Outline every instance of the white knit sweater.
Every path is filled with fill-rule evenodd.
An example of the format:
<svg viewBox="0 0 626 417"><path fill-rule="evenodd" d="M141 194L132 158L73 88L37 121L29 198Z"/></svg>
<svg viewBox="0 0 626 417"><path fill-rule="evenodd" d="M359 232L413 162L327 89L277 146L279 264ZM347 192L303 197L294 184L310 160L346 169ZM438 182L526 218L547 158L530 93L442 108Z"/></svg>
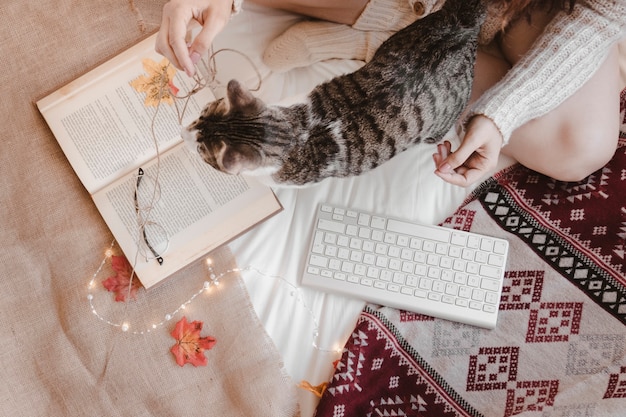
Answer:
<svg viewBox="0 0 626 417"><path fill-rule="evenodd" d="M483 94L470 110L469 115L482 114L494 121L504 138L504 145L508 142L513 131L528 121L546 114L558 106L580 88L595 72L607 56L611 46L626 35L626 0L588 0L576 5L571 13L562 12L558 13L529 51L506 75L503 79Z"/></svg>

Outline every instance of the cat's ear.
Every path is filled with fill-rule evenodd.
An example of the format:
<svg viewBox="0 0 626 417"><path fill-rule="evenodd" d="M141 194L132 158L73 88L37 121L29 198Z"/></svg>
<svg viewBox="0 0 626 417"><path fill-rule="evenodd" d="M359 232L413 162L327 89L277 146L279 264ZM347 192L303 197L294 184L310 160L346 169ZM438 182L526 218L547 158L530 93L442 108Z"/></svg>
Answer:
<svg viewBox="0 0 626 417"><path fill-rule="evenodd" d="M235 175L239 174L245 171L253 170L259 167L260 161L259 155L251 150L244 147L239 149L224 145L221 150L219 158L221 167L224 172Z"/></svg>
<svg viewBox="0 0 626 417"><path fill-rule="evenodd" d="M227 95L231 110L241 110L239 111L260 109L263 105L262 101L256 98L253 94L240 84L237 80L234 79L229 81L227 88Z"/></svg>

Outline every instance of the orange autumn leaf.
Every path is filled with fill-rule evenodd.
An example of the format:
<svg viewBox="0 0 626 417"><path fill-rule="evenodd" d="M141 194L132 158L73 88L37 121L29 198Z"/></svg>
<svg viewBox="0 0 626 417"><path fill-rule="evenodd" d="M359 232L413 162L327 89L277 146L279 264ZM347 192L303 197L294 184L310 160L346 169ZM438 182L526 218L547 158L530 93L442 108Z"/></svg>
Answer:
<svg viewBox="0 0 626 417"><path fill-rule="evenodd" d="M132 267L125 257L112 255L111 260L111 266L116 273L117 274L108 278L102 282L103 286L110 292L116 293L115 301L120 302L126 301L126 296L129 295L131 299L136 299L136 294L138 290L142 285L134 274ZM132 277L132 286L131 283L131 275Z"/></svg>
<svg viewBox="0 0 626 417"><path fill-rule="evenodd" d="M182 367L188 362L195 366L206 366L207 360L204 354L204 350L210 350L216 343L216 339L209 336L201 337L200 334L204 322L196 321L189 323L184 315L177 323L170 335L176 340L176 344L172 346L171 351L175 356L177 364Z"/></svg>
<svg viewBox="0 0 626 417"><path fill-rule="evenodd" d="M304 389L313 393L316 397L321 398L327 387L328 383L324 382L316 386L314 386L307 381L302 380L298 386L299 388Z"/></svg>
<svg viewBox="0 0 626 417"><path fill-rule="evenodd" d="M173 81L176 71L174 67L165 58L158 63L150 59L146 58L141 61L147 74L140 75L129 83L137 92L146 94L144 105L148 107L157 107L161 101L171 105L174 103L174 97L178 89L174 86Z"/></svg>

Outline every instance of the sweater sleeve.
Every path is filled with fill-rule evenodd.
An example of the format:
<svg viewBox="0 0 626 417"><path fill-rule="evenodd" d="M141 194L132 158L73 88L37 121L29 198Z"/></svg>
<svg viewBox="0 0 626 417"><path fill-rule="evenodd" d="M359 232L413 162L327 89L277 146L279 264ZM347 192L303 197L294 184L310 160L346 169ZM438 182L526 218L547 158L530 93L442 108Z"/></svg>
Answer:
<svg viewBox="0 0 626 417"><path fill-rule="evenodd" d="M504 145L508 142L513 131L521 125L554 109L576 91L594 74L608 54L611 46L626 34L626 6L622 0L598 0L576 5L571 13L559 12L537 40L529 52L507 73L503 79L482 95L469 111L468 116L481 114L493 120L504 138Z"/></svg>

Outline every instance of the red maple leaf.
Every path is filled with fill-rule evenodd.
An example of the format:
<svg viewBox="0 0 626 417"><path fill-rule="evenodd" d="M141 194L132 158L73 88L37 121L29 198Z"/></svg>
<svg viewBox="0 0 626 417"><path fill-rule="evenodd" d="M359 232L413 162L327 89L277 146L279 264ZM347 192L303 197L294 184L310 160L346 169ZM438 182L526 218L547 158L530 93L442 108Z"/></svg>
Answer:
<svg viewBox="0 0 626 417"><path fill-rule="evenodd" d="M137 277L134 275L132 267L125 257L112 255L111 260L111 267L116 271L116 275L110 277L102 282L103 285L108 291L116 293L115 301L119 302L123 302L126 300L126 296L129 295L132 299L136 299L137 290L142 286ZM133 276L132 285L129 290L131 276Z"/></svg>
<svg viewBox="0 0 626 417"><path fill-rule="evenodd" d="M207 359L204 355L204 351L212 348L216 343L216 339L209 336L205 337L200 336L203 324L200 320L189 323L184 315L177 323L170 335L178 342L170 349L176 359L176 363L182 367L188 362L195 366L207 366Z"/></svg>

